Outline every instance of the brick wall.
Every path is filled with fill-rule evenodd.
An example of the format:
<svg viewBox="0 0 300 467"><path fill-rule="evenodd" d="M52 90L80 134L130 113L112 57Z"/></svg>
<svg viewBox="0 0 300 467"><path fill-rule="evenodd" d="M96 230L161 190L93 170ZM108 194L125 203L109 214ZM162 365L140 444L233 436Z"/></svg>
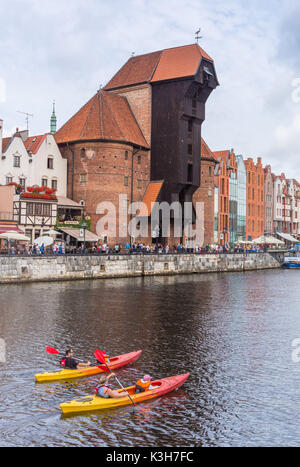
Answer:
<svg viewBox="0 0 300 467"><path fill-rule="evenodd" d="M193 196L193 202L195 206L197 202L204 202L204 246L208 244L214 244L214 178L215 162L203 159L201 162L201 186L196 191Z"/></svg>
<svg viewBox="0 0 300 467"><path fill-rule="evenodd" d="M140 127L149 146L151 145L151 119L152 97L152 90L150 84L146 84L110 91L115 93L126 97L138 123Z"/></svg>
<svg viewBox="0 0 300 467"><path fill-rule="evenodd" d="M104 235L106 233L97 231L97 223L102 216L96 213L99 203L106 202L110 202L114 205L117 215L117 232L115 238L108 238L109 243L119 243L124 244L128 241L128 237L124 238L120 238L119 233L119 194L127 195L128 203L131 203L131 194L134 202L142 199L150 179L150 156L148 151L138 151L129 145L106 142L98 142L68 144L70 146L62 145L60 147L63 157L68 158L68 196L78 202L84 199L85 203L85 213L91 217L92 225L92 231ZM132 159L134 163L133 168L133 178L131 177L132 171Z"/></svg>

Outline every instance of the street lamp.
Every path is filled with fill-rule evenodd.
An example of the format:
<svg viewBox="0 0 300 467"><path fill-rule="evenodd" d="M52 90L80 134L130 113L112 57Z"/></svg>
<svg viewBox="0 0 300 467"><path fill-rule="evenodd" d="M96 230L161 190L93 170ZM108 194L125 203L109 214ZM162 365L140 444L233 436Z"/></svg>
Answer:
<svg viewBox="0 0 300 467"><path fill-rule="evenodd" d="M84 247L83 254L85 254L85 247L86 239L85 241L86 237L86 229L88 229L88 225L86 221L84 221L81 226L82 230L83 228L84 236Z"/></svg>

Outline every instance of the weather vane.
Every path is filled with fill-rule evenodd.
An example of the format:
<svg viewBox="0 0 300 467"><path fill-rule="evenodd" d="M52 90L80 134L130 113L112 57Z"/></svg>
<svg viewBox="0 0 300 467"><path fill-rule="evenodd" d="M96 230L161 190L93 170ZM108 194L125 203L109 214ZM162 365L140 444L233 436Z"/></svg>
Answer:
<svg viewBox="0 0 300 467"><path fill-rule="evenodd" d="M199 40L203 38L203 36L200 36L201 28L199 28L195 33L195 39L199 45Z"/></svg>

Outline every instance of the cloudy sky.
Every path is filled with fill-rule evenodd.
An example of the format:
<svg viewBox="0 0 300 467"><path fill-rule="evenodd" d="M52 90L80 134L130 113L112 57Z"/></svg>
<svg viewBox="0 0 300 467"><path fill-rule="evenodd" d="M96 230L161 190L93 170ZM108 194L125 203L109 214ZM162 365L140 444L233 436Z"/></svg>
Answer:
<svg viewBox="0 0 300 467"><path fill-rule="evenodd" d="M34 115L30 120L30 133L37 134L48 131L53 99L55 99L59 128L125 63L132 53L136 55L195 42L194 33L200 26L202 37L200 44L214 60L220 86L210 97L207 104L206 120L203 125L203 135L212 150L234 149L237 154L253 157L261 156L265 164L270 163L275 173L285 172L288 177L300 177L300 4L295 0L209 0L111 0L14 0L0 0L0 116L4 121L4 130L7 137L16 127L25 128L25 116L16 111L28 112Z"/></svg>

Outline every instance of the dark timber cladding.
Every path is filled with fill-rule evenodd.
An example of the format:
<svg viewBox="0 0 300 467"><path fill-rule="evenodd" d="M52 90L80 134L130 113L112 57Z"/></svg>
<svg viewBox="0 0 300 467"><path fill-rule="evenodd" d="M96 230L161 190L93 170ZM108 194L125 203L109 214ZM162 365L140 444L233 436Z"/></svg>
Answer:
<svg viewBox="0 0 300 467"><path fill-rule="evenodd" d="M151 143L151 180L165 180L163 188L161 199L169 202L178 201L183 202L192 201L192 195L200 185L201 164L200 160L201 148L201 126L205 118L205 104L211 92L218 84L213 63L202 58L197 71L194 76L167 81L152 82L152 120Z"/></svg>

